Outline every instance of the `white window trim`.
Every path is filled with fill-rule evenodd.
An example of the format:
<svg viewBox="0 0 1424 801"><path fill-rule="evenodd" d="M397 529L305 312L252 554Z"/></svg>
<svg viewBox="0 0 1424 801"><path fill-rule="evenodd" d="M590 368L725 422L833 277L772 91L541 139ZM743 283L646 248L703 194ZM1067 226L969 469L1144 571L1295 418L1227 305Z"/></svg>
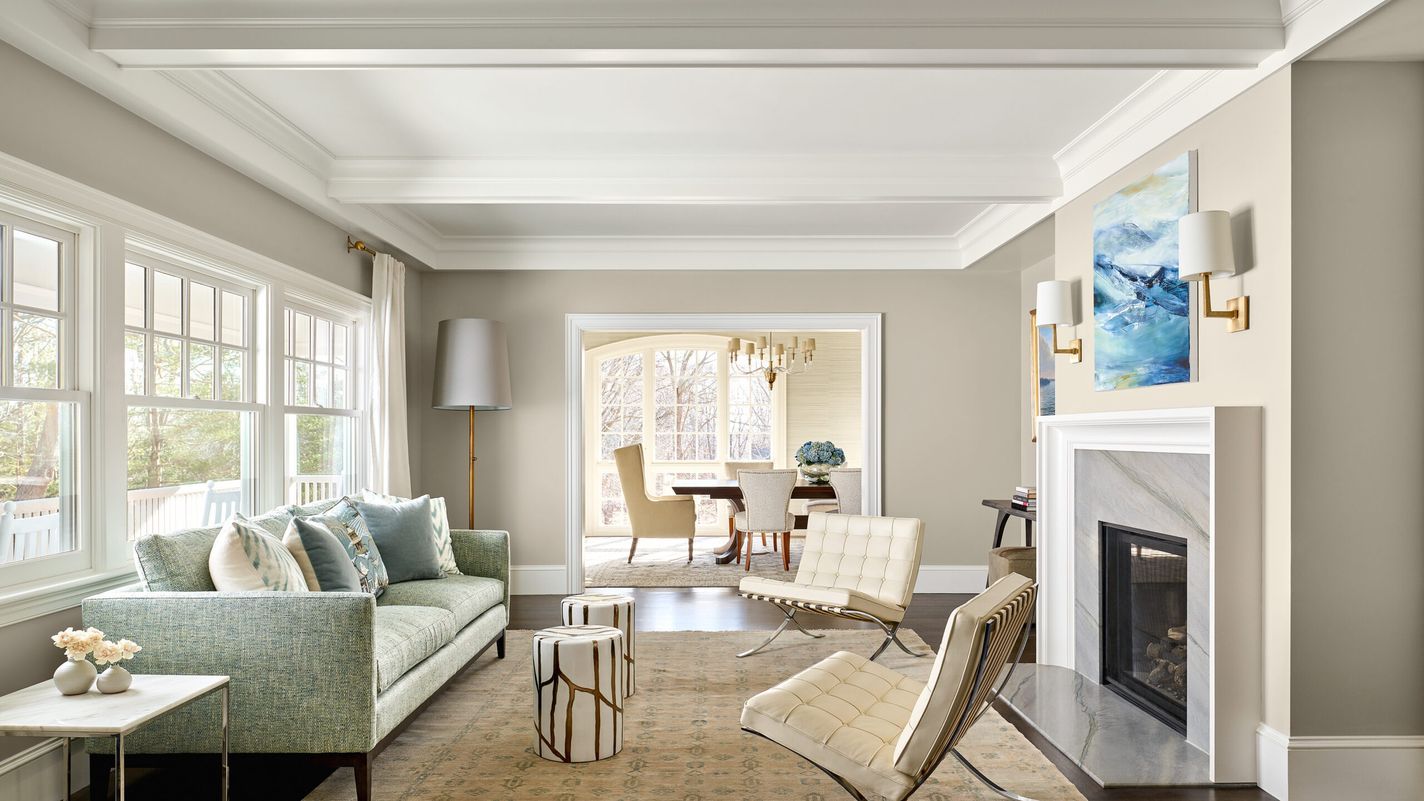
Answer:
<svg viewBox="0 0 1424 801"><path fill-rule="evenodd" d="M124 262L133 251L184 264L200 265L229 280L258 287L256 324L249 350L255 380L249 399L259 406L258 510L281 503L283 479L281 394L272 397L273 378L281 376L281 359L269 358L271 343L280 341L280 315L273 313L287 297L321 308L343 308L368 321L371 299L293 267L12 156L0 152L0 207L79 234L75 248L73 362L76 395L89 403L80 420L79 513L84 559L65 574L13 584L0 576L0 627L74 607L86 596L135 583L136 576L126 532L126 411L129 400L123 391ZM365 394L361 376L367 333L359 332L356 373L352 389L358 399ZM141 403L166 400L137 395Z"/></svg>
<svg viewBox="0 0 1424 801"><path fill-rule="evenodd" d="M281 427L280 496L286 503L290 477L287 473L285 423L287 415L322 415L354 418L351 457L353 461L350 473L353 493L367 484L366 467L366 363L369 340L371 306L368 298L364 304L334 302L297 291L289 291L283 295L281 304L274 308L275 331L273 340L277 345L272 352L272 398L282 411L277 423ZM347 360L349 407L343 408L286 404L286 344L285 312L290 309L349 326L349 336Z"/></svg>
<svg viewBox="0 0 1424 801"><path fill-rule="evenodd" d="M863 505L866 515L881 514L882 494L882 383L882 340L883 314L869 313L705 314L566 314L565 319L565 448L565 570L567 591L577 593L584 589L583 548L585 505L585 389L583 336L591 332L657 332L676 331L709 333L742 330L849 331L861 334L862 403Z"/></svg>
<svg viewBox="0 0 1424 801"><path fill-rule="evenodd" d="M643 437L647 472L708 472L721 476L727 462L734 461L729 452L730 371L726 354L729 337L713 334L691 333L643 336L595 347L585 352L585 386L596 387L600 384L599 363L610 358L634 354L644 354L642 403ZM651 353L668 348L710 350L717 355L717 417L716 458L712 460L688 461L658 460L652 433L655 427L654 370ZM598 397L592 396L587 406L584 423L586 435L585 452L588 456L585 486L586 500L585 531L588 536L630 536L630 526L604 526L599 522L598 499L601 495L601 474L615 467L612 459L601 459L601 432ZM767 460L778 466L785 462L786 399L787 376L782 376L771 393L772 407L771 458ZM725 525L714 523L697 527L698 534L711 535L725 531Z"/></svg>

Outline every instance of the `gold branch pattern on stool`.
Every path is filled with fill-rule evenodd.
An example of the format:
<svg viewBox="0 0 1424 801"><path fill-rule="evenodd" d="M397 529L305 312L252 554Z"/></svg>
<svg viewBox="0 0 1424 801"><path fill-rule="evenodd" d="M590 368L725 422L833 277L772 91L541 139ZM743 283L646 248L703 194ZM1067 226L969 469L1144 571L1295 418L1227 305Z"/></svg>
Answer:
<svg viewBox="0 0 1424 801"><path fill-rule="evenodd" d="M611 757L621 751L623 742L623 674L621 670L624 648L622 632L613 627L592 625L567 625L542 630L534 634L531 654L536 697L535 724L538 754L545 759L566 762L587 762Z"/></svg>

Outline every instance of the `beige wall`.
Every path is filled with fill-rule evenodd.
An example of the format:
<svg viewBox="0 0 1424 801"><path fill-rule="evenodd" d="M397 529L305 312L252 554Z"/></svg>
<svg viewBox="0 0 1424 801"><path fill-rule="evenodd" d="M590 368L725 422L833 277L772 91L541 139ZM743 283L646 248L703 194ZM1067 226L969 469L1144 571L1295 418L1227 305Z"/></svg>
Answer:
<svg viewBox="0 0 1424 801"><path fill-rule="evenodd" d="M1293 77L1293 312L1304 324L1292 355L1293 489L1291 685L1291 735L1424 735L1424 704L1419 689L1419 667L1424 664L1424 537L1417 502L1424 487L1424 424L1424 344L1419 333L1419 308L1424 299L1424 63L1360 64L1319 62L1296 65Z"/></svg>
<svg viewBox="0 0 1424 801"><path fill-rule="evenodd" d="M1083 364L1073 365L1060 358L1057 371L1059 413L1217 405L1246 405L1263 407L1264 447L1264 554L1265 722L1280 731L1291 732L1291 563L1292 553L1291 332L1292 248L1291 71L1277 73L1059 210L1056 216L1055 277L1077 282L1081 324L1076 328L1087 350ZM1242 275L1213 284L1217 301L1243 293L1251 295L1251 330L1229 335L1222 320L1194 321L1199 337L1199 375L1192 383L1103 392L1093 390L1092 269L1092 205L1184 151L1198 150L1199 209L1227 209L1233 216Z"/></svg>
<svg viewBox="0 0 1424 801"><path fill-rule="evenodd" d="M344 251L345 232L5 43L0 45L0 108L8 110L0 130L0 152L9 154L363 294L369 294L370 280L366 255Z"/></svg>
<svg viewBox="0 0 1424 801"><path fill-rule="evenodd" d="M414 455L423 479L417 490L450 497L459 509L465 496L463 443L465 418L458 413L430 411L428 403L436 323L442 318L485 315L507 324L511 351L514 409L477 415L480 467L476 507L477 525L511 530L516 565L547 565L564 563L564 317L566 313L884 312L884 496L886 513L923 516L927 524L926 564L983 565L992 517L978 505L981 498L1002 495L1018 476L1018 274L976 274L972 272L758 272L756 292L738 291L723 272L649 272L537 272L430 274L424 276L422 313L411 323L411 336L421 338L419 363L412 363L412 413L422 415L420 443Z"/></svg>
<svg viewBox="0 0 1424 801"><path fill-rule="evenodd" d="M845 450L847 467L864 467L864 455L862 451L861 362L861 334L845 332L823 332L810 334L817 340L813 370L786 379L786 449L784 466L795 467L795 453L805 441L832 441ZM783 388L778 380L777 392Z"/></svg>

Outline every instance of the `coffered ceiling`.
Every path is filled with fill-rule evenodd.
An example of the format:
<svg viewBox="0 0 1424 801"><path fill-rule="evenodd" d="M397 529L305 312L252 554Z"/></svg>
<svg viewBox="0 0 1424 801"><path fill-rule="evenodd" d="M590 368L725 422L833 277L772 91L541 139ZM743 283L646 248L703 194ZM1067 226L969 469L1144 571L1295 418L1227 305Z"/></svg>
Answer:
<svg viewBox="0 0 1424 801"><path fill-rule="evenodd" d="M1383 0L974 0L903 0L894 4L844 0L82 0L8 0L0 10L0 36L357 235L402 250L434 269L669 268L960 268L989 252L1078 192L1374 8Z"/></svg>

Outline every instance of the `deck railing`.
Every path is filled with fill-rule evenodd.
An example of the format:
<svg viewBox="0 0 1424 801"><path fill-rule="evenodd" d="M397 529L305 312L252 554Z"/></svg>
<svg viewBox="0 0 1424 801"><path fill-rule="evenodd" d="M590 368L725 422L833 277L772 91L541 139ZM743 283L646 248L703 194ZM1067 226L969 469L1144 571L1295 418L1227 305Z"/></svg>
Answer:
<svg viewBox="0 0 1424 801"><path fill-rule="evenodd" d="M241 480L230 480L129 490L127 494L127 526L130 539L196 526L219 525L233 513L244 508ZM72 531L66 531L61 521L61 498L42 498L4 502L0 507L0 563L45 556L74 550ZM305 504L344 492L346 477L342 475L300 475L289 478L286 496L289 503Z"/></svg>

